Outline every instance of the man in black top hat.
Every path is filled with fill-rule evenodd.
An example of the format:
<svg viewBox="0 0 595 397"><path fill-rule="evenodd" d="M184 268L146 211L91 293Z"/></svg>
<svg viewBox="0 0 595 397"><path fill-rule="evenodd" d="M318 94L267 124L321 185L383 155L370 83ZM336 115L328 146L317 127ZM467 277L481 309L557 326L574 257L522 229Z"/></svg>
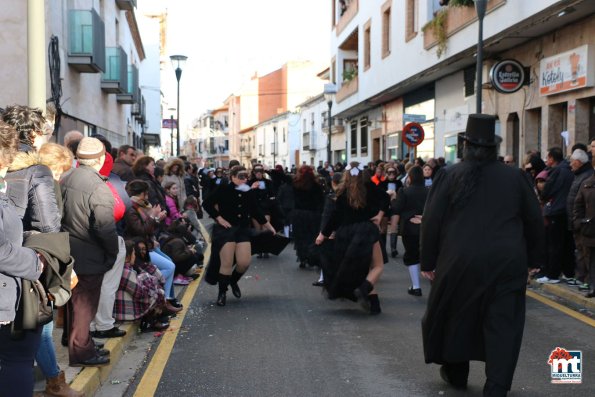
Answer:
<svg viewBox="0 0 595 397"><path fill-rule="evenodd" d="M498 148L501 138L495 135L495 116L476 114L469 116L465 137L464 161L442 170L435 179L427 200L422 222L421 239L421 267L423 276L433 281L426 312L422 321L425 362L441 364L440 376L454 387L466 388L470 360L485 361L487 378L484 389L484 396L505 396L511 386L521 344L525 317L525 292L529 268L535 268L543 263L544 241L543 221L537 199L529 182L520 169L509 167L497 161Z"/></svg>

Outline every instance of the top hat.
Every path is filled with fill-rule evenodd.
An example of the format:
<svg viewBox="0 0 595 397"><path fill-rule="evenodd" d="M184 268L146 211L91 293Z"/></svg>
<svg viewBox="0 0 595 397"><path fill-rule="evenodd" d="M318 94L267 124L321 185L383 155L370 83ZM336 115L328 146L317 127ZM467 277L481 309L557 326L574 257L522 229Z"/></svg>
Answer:
<svg viewBox="0 0 595 397"><path fill-rule="evenodd" d="M470 114L467 121L466 131L463 137L466 141L474 145L480 146L491 147L496 146L502 142L502 137L495 135L495 125L496 117L491 115L479 114Z"/></svg>

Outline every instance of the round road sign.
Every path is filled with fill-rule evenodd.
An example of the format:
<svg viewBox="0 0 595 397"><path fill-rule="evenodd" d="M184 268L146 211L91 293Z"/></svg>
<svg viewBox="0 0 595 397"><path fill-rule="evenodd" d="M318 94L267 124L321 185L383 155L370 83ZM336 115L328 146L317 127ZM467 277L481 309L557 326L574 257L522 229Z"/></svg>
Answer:
<svg viewBox="0 0 595 397"><path fill-rule="evenodd" d="M405 125L403 129L402 135L402 139L405 144L410 147L415 147L422 143L424 139L424 131L422 126L419 123L411 122Z"/></svg>

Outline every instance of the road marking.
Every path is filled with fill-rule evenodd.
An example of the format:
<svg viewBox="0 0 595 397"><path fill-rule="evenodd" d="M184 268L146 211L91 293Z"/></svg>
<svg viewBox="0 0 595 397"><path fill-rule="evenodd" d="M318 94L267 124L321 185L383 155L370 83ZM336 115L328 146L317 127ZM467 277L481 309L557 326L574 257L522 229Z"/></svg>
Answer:
<svg viewBox="0 0 595 397"><path fill-rule="evenodd" d="M184 309L177 314L178 323L179 325L176 329L164 332L162 339L159 345L134 393L134 397L143 397L154 396L174 345L189 306L198 289L199 286L206 272L206 266L209 260L211 252L211 245L210 243L205 251L203 262L205 264L199 278L189 284L182 300ZM205 241L210 241L208 234L203 234ZM207 232L201 222L201 233Z"/></svg>
<svg viewBox="0 0 595 397"><path fill-rule="evenodd" d="M572 317L591 326L591 327L595 327L595 320L589 317L579 313L560 304L552 300L542 296L532 291L527 291L527 296L539 301Z"/></svg>

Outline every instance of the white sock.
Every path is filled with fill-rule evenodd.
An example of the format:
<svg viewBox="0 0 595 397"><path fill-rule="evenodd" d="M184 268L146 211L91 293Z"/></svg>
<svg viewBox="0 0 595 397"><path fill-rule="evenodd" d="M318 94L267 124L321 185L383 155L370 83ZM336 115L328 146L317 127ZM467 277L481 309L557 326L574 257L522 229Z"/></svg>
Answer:
<svg viewBox="0 0 595 397"><path fill-rule="evenodd" d="M285 237L289 237L289 226L284 226L284 233Z"/></svg>
<svg viewBox="0 0 595 397"><path fill-rule="evenodd" d="M324 281L323 272L321 269L320 274L318 282L322 282Z"/></svg>
<svg viewBox="0 0 595 397"><path fill-rule="evenodd" d="M416 265L412 265L408 266L408 268L412 284L412 289L416 289L420 288L420 265L418 264L414 264Z"/></svg>

